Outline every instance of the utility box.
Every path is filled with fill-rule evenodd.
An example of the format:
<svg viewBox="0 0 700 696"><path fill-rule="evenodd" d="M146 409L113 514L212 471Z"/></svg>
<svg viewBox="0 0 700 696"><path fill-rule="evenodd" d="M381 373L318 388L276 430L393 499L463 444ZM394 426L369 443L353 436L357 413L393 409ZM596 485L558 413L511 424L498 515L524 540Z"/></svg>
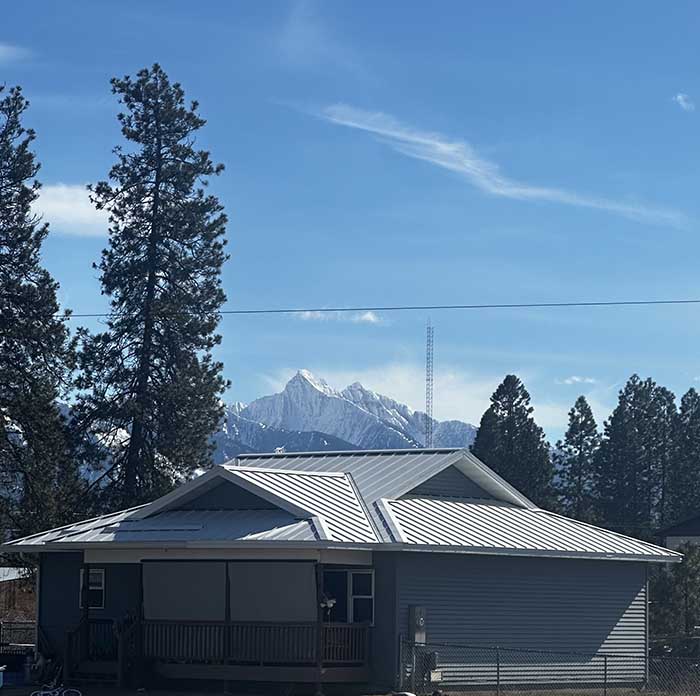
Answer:
<svg viewBox="0 0 700 696"><path fill-rule="evenodd" d="M409 619L408 634L410 642L418 644L426 644L426 612L425 607L414 605L409 605Z"/></svg>

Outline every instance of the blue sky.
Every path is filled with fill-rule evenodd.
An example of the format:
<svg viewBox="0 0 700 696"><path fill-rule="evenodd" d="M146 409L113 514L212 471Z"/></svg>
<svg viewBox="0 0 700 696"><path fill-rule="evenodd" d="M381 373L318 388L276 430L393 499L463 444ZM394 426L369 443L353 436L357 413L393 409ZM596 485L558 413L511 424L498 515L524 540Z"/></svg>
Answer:
<svg viewBox="0 0 700 696"><path fill-rule="evenodd" d="M53 228L45 247L45 263L60 282L62 302L78 313L105 308L92 266L105 242L105 224L86 201L83 185L106 176L119 135L108 79L158 61L197 100L208 123L199 140L227 169L212 186L227 208L231 257L223 278L231 308L563 301L700 297L697 269L700 247L697 161L700 108L700 70L696 34L700 13L697 3L583 2L287 2L193 3L180 0L54 3L46 0L24 9L18 2L5 7L0 36L0 80L22 85L32 104L27 123L36 129L44 192L39 207ZM532 394L536 417L553 440L562 433L568 408L580 392L588 395L601 422L615 403L617 390L632 371L654 378L680 394L700 379L700 308L684 307L436 312L436 416L478 421L494 388L508 371L520 374ZM233 385L227 399L247 401L275 389L297 368L307 367L339 388L354 380L422 408L425 313L337 317L229 317L223 319L221 356Z"/></svg>

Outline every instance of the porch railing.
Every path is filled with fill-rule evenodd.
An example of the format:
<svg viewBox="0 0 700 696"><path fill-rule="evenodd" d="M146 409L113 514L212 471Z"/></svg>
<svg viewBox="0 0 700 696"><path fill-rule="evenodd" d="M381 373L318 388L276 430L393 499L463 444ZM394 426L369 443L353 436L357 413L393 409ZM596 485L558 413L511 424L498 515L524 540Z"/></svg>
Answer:
<svg viewBox="0 0 700 696"><path fill-rule="evenodd" d="M284 665L314 665L318 663L317 651L319 643L317 639L318 623L238 623L143 621L142 625L143 645L143 658L167 661L188 661L215 664ZM361 665L367 663L369 652L369 626L364 624L323 624L321 640L323 665Z"/></svg>

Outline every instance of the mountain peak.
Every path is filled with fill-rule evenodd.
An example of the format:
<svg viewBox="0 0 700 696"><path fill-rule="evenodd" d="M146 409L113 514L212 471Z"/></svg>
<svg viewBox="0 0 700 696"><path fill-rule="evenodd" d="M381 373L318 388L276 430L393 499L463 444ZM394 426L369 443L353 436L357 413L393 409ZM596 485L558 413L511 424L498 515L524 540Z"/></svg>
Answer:
<svg viewBox="0 0 700 696"><path fill-rule="evenodd" d="M330 396L336 396L337 392L324 380L316 376L308 370L304 369L300 369L286 385L285 390L298 385L302 386L307 385L324 394Z"/></svg>

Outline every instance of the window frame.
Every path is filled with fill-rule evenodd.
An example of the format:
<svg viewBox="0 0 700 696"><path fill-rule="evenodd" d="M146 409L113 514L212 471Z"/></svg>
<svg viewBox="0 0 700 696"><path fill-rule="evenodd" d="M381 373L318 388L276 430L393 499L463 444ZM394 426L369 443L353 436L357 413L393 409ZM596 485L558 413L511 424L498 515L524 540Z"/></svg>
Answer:
<svg viewBox="0 0 700 696"><path fill-rule="evenodd" d="M372 610L369 625L374 627L375 619L375 580L374 569L346 569L347 576L348 608L348 624L363 623L366 622L356 622L354 615L354 599L367 599L371 600L371 604ZM354 594L353 589L353 577L355 574L360 575L370 575L370 595L362 594Z"/></svg>
<svg viewBox="0 0 700 696"><path fill-rule="evenodd" d="M88 583L88 610L103 610L105 607L106 583L106 577L105 568L89 568ZM83 600L82 593L85 568L81 568L79 576L79 608L83 610ZM91 590L96 591L101 591L101 605L91 605L89 598ZM100 586L91 587L90 582L90 573L98 573L101 579Z"/></svg>

